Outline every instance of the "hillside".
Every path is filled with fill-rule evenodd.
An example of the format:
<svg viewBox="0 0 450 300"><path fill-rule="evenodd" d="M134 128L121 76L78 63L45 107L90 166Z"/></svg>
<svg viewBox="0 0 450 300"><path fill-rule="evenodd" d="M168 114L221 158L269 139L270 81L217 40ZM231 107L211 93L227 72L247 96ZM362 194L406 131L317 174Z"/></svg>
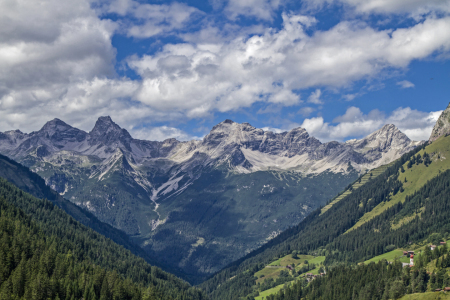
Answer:
<svg viewBox="0 0 450 300"><path fill-rule="evenodd" d="M47 122L41 129L30 133L24 133L18 130L0 133L0 152L25 165L45 179L46 183L66 199L90 212L103 222L123 231L151 257L159 257L160 263L192 283L197 283L277 236L281 232L297 224L313 211L324 205L340 191L368 170L389 163L421 143L411 140L393 125L386 125L364 138L343 143L335 142L322 143L301 128L295 128L287 132L275 133L256 128L247 123L242 124L227 120L218 124L201 140L181 142L171 138L162 142L135 139L109 117L100 117L90 132L79 130L58 119Z"/></svg>
<svg viewBox="0 0 450 300"><path fill-rule="evenodd" d="M49 201L38 199L22 191L0 177L0 232L2 242L0 246L0 293L2 299L21 297L28 299L64 298L107 299L204 299L202 293L185 282L168 273L150 265L141 258L136 257L129 251L78 222Z"/></svg>
<svg viewBox="0 0 450 300"><path fill-rule="evenodd" d="M99 221L93 214L65 199L56 192L46 185L45 181L37 174L31 171L26 167L0 154L0 177L4 178L22 190L38 198L44 198L50 201L62 209L75 219L81 223L129 250L134 254L143 258L152 265L158 266L169 272L182 277L187 278L188 276L179 269L163 264L160 258L155 256L150 253L145 251L132 241L129 236L122 231L117 229L110 225Z"/></svg>
<svg viewBox="0 0 450 300"><path fill-rule="evenodd" d="M447 159L450 148L450 137L444 135L432 143L414 150L388 166L384 172L355 189L347 189L346 196L340 198L340 201L332 201L331 205L310 215L296 227L281 234L279 238L220 272L201 286L216 299L237 299L238 295L245 296L253 293L257 279L251 276L278 258L285 256L295 250L302 254L326 255L324 265L329 267L346 262L357 263L382 254L392 247L404 247L411 243L423 241L432 233L444 234L450 232L450 212L447 203L450 170ZM230 280L226 279L235 276Z"/></svg>

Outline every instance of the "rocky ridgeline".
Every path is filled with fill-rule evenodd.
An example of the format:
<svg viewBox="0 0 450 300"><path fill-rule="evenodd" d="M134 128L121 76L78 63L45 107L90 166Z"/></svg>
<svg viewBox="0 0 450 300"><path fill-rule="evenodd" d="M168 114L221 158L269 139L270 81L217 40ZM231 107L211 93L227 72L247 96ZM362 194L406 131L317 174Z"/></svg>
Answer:
<svg viewBox="0 0 450 300"><path fill-rule="evenodd" d="M160 169L159 172L170 172L169 179L180 170L187 170L205 166L212 167L226 165L232 172L247 173L263 170L292 170L307 174L318 174L325 171L345 172L350 164L354 169L361 171L377 167L390 162L416 146L419 142L413 142L393 125L387 125L363 139L349 141L345 143L333 142L323 143L311 136L302 128L295 128L287 132L275 133L256 128L247 123L238 124L228 119L213 127L210 133L201 141L180 142L174 139L168 139L162 142L133 139L129 133L112 121L110 117L99 117L92 131L88 133L73 127L58 119L51 120L43 126L41 130L26 135L18 130L0 133L0 152L20 161L30 156L36 159L51 162L57 154L63 151L79 156L93 156L99 159L98 165L92 169L92 175L98 174L100 169L107 169L101 164L111 164L111 158L117 156L117 149L121 150L120 154L129 162L138 174L140 165L150 166ZM440 132L447 127L441 127L433 131ZM154 187L149 180L148 190ZM441 121L448 124L448 118Z"/></svg>
<svg viewBox="0 0 450 300"><path fill-rule="evenodd" d="M434 127L433 128L429 141L432 142L439 138L439 137L450 133L450 104L449 104L446 109L442 112Z"/></svg>

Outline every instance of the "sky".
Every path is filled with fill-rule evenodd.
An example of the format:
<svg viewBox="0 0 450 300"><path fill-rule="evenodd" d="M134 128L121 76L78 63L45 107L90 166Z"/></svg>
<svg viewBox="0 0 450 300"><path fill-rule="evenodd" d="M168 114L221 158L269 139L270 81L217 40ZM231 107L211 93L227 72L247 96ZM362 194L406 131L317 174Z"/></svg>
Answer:
<svg viewBox="0 0 450 300"><path fill-rule="evenodd" d="M450 101L450 0L207 0L203 1L71 0L1 0L0 5L0 131L19 129L26 133L38 130L49 120L58 118L75 127L90 132L98 117L108 115L135 138L150 140L162 140L173 137L180 140L201 139L217 124L227 119L276 132L302 127L323 142L334 140L341 141L363 137L389 123L394 124L413 140L427 140L435 122Z"/></svg>

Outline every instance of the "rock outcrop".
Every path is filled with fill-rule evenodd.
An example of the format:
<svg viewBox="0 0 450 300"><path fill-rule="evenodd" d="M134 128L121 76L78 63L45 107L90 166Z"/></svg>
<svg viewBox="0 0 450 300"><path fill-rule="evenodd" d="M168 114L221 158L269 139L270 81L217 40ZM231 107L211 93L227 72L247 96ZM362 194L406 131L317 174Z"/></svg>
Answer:
<svg viewBox="0 0 450 300"><path fill-rule="evenodd" d="M434 127L430 136L429 141L432 142L442 136L450 133L450 102L446 109L442 112Z"/></svg>

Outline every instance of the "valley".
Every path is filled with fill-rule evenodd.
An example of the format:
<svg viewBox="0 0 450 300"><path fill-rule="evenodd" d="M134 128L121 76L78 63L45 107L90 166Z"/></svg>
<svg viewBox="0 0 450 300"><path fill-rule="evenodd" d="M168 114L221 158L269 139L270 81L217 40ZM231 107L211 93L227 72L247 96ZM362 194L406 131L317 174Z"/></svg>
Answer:
<svg viewBox="0 0 450 300"><path fill-rule="evenodd" d="M67 200L87 210L103 222L123 231L151 257L159 257L160 263L180 272L190 283L198 283L219 270L276 237L283 231L297 224L313 211L324 205L339 192L369 170L386 164L421 144L410 140L393 125L388 125L360 140L352 140L345 143L331 142L323 143L311 136L302 128L295 128L288 132L274 133L253 127L248 123L237 123L227 119L213 127L210 133L201 140L181 142L171 138L162 142L135 139L109 117L100 117L91 132L85 132L56 119L46 123L41 130L27 134L17 130L0 133L0 153L20 162L44 178L46 183Z"/></svg>

